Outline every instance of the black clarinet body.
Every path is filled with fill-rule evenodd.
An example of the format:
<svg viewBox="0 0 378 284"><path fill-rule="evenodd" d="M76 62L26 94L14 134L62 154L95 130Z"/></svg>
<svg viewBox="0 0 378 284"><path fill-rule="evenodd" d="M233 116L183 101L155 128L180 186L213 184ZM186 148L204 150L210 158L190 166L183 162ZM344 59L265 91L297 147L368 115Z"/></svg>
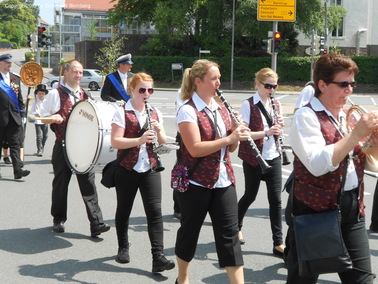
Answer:
<svg viewBox="0 0 378 284"><path fill-rule="evenodd" d="M154 151L153 151L156 162L156 166L152 167L151 171L159 172L163 171L165 168L162 164L159 154ZM147 101L146 99L145 101L145 108L147 116L147 126L148 130L153 130L153 128L151 124L151 110L152 108ZM155 138L152 143L153 146L153 150L155 150L157 147L158 146L157 139Z"/></svg>
<svg viewBox="0 0 378 284"><path fill-rule="evenodd" d="M272 169L272 167L263 159L259 150L251 137L249 137L247 141L249 143L253 153L255 156L258 162L260 167L261 167L262 173L266 173ZM225 106L229 113L231 117L234 121L236 125L240 125L241 123L235 112L231 106L228 102L224 97L222 93L222 92L217 89L216 91L217 95Z"/></svg>
<svg viewBox="0 0 378 284"><path fill-rule="evenodd" d="M278 149L282 157L282 165L287 165L291 163L287 155L286 150L283 146L284 144L284 140L282 134L280 136L279 134L277 138L278 140ZM273 92L270 96L272 111L273 109L273 115L274 117L273 122L274 124L278 124L278 114L275 103L274 94Z"/></svg>

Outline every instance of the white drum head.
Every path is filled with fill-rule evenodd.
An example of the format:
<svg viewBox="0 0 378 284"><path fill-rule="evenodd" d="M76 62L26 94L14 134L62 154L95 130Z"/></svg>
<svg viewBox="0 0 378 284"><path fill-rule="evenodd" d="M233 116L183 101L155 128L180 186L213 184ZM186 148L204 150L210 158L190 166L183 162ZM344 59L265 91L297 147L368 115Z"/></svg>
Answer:
<svg viewBox="0 0 378 284"><path fill-rule="evenodd" d="M98 128L101 128L95 107L95 104L89 101L79 101L74 107L67 122L65 134L65 146L66 156L70 167L75 171L81 173L87 172L93 167L93 163L97 160L99 144L101 140L101 134Z"/></svg>

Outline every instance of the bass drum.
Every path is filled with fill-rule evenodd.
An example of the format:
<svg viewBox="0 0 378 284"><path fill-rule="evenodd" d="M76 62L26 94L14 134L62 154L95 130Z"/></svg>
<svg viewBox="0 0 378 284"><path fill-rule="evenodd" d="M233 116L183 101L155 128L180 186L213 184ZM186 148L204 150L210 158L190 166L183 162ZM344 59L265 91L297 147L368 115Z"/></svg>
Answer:
<svg viewBox="0 0 378 284"><path fill-rule="evenodd" d="M68 166L76 173L83 174L88 172L93 169L97 172L101 171L104 166L109 162L116 159L117 150L111 147L111 122L114 114L118 107L116 103L102 101L86 100L82 100L75 104L67 120L64 137L63 148Z"/></svg>

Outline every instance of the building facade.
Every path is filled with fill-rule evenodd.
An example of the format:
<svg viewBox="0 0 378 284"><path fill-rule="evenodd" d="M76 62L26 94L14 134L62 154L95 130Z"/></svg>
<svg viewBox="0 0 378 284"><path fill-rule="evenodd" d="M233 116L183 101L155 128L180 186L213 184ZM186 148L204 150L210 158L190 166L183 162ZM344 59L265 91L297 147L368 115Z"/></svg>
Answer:
<svg viewBox="0 0 378 284"><path fill-rule="evenodd" d="M326 39L326 47L336 50L340 50L344 55L365 55L378 56L378 0L362 0L358 1L352 0L327 0L328 5L338 5L344 8L347 12L339 28L328 32ZM300 45L300 54L304 56L304 50L311 45L311 37L300 34L298 38ZM317 33L324 35L325 31L322 31Z"/></svg>

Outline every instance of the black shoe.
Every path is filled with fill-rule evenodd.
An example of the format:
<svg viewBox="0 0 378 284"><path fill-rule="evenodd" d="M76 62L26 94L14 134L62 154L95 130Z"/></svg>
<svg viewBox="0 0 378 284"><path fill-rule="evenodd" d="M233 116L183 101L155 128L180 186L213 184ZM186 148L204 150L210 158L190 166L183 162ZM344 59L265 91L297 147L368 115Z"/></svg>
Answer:
<svg viewBox="0 0 378 284"><path fill-rule="evenodd" d="M273 248L273 254L279 257L283 257L284 255L284 253L274 247Z"/></svg>
<svg viewBox="0 0 378 284"><path fill-rule="evenodd" d="M4 157L3 160L5 164L12 164L12 163L9 158L10 157Z"/></svg>
<svg viewBox="0 0 378 284"><path fill-rule="evenodd" d="M29 175L30 173L30 171L28 170L21 170L17 172L14 175L14 179L22 179L20 178L25 177Z"/></svg>
<svg viewBox="0 0 378 284"><path fill-rule="evenodd" d="M164 255L165 254L159 253L161 254L155 254L153 257L153 263L152 272L155 273L162 272L166 270L170 270L174 268L175 267L175 263L172 261L166 259Z"/></svg>
<svg viewBox="0 0 378 284"><path fill-rule="evenodd" d="M180 221L181 217L181 213L177 212L174 212L173 216L174 214L174 218L179 219Z"/></svg>
<svg viewBox="0 0 378 284"><path fill-rule="evenodd" d="M42 150L38 150L37 152L37 156L40 157L44 156L43 155L43 151Z"/></svg>
<svg viewBox="0 0 378 284"><path fill-rule="evenodd" d="M91 237L95 237L101 234L102 233L106 232L110 230L110 225L103 223L101 223L95 226L95 227L91 229Z"/></svg>
<svg viewBox="0 0 378 284"><path fill-rule="evenodd" d="M0 174L0 178L2 178L1 172Z"/></svg>
<svg viewBox="0 0 378 284"><path fill-rule="evenodd" d="M130 262L129 249L129 245L126 246L128 247L120 248L118 249L118 253L116 259L117 262L120 263L128 263Z"/></svg>
<svg viewBox="0 0 378 284"><path fill-rule="evenodd" d="M53 226L53 231L57 233L63 233L65 230L64 223L65 222L61 221L57 223L54 223Z"/></svg>

